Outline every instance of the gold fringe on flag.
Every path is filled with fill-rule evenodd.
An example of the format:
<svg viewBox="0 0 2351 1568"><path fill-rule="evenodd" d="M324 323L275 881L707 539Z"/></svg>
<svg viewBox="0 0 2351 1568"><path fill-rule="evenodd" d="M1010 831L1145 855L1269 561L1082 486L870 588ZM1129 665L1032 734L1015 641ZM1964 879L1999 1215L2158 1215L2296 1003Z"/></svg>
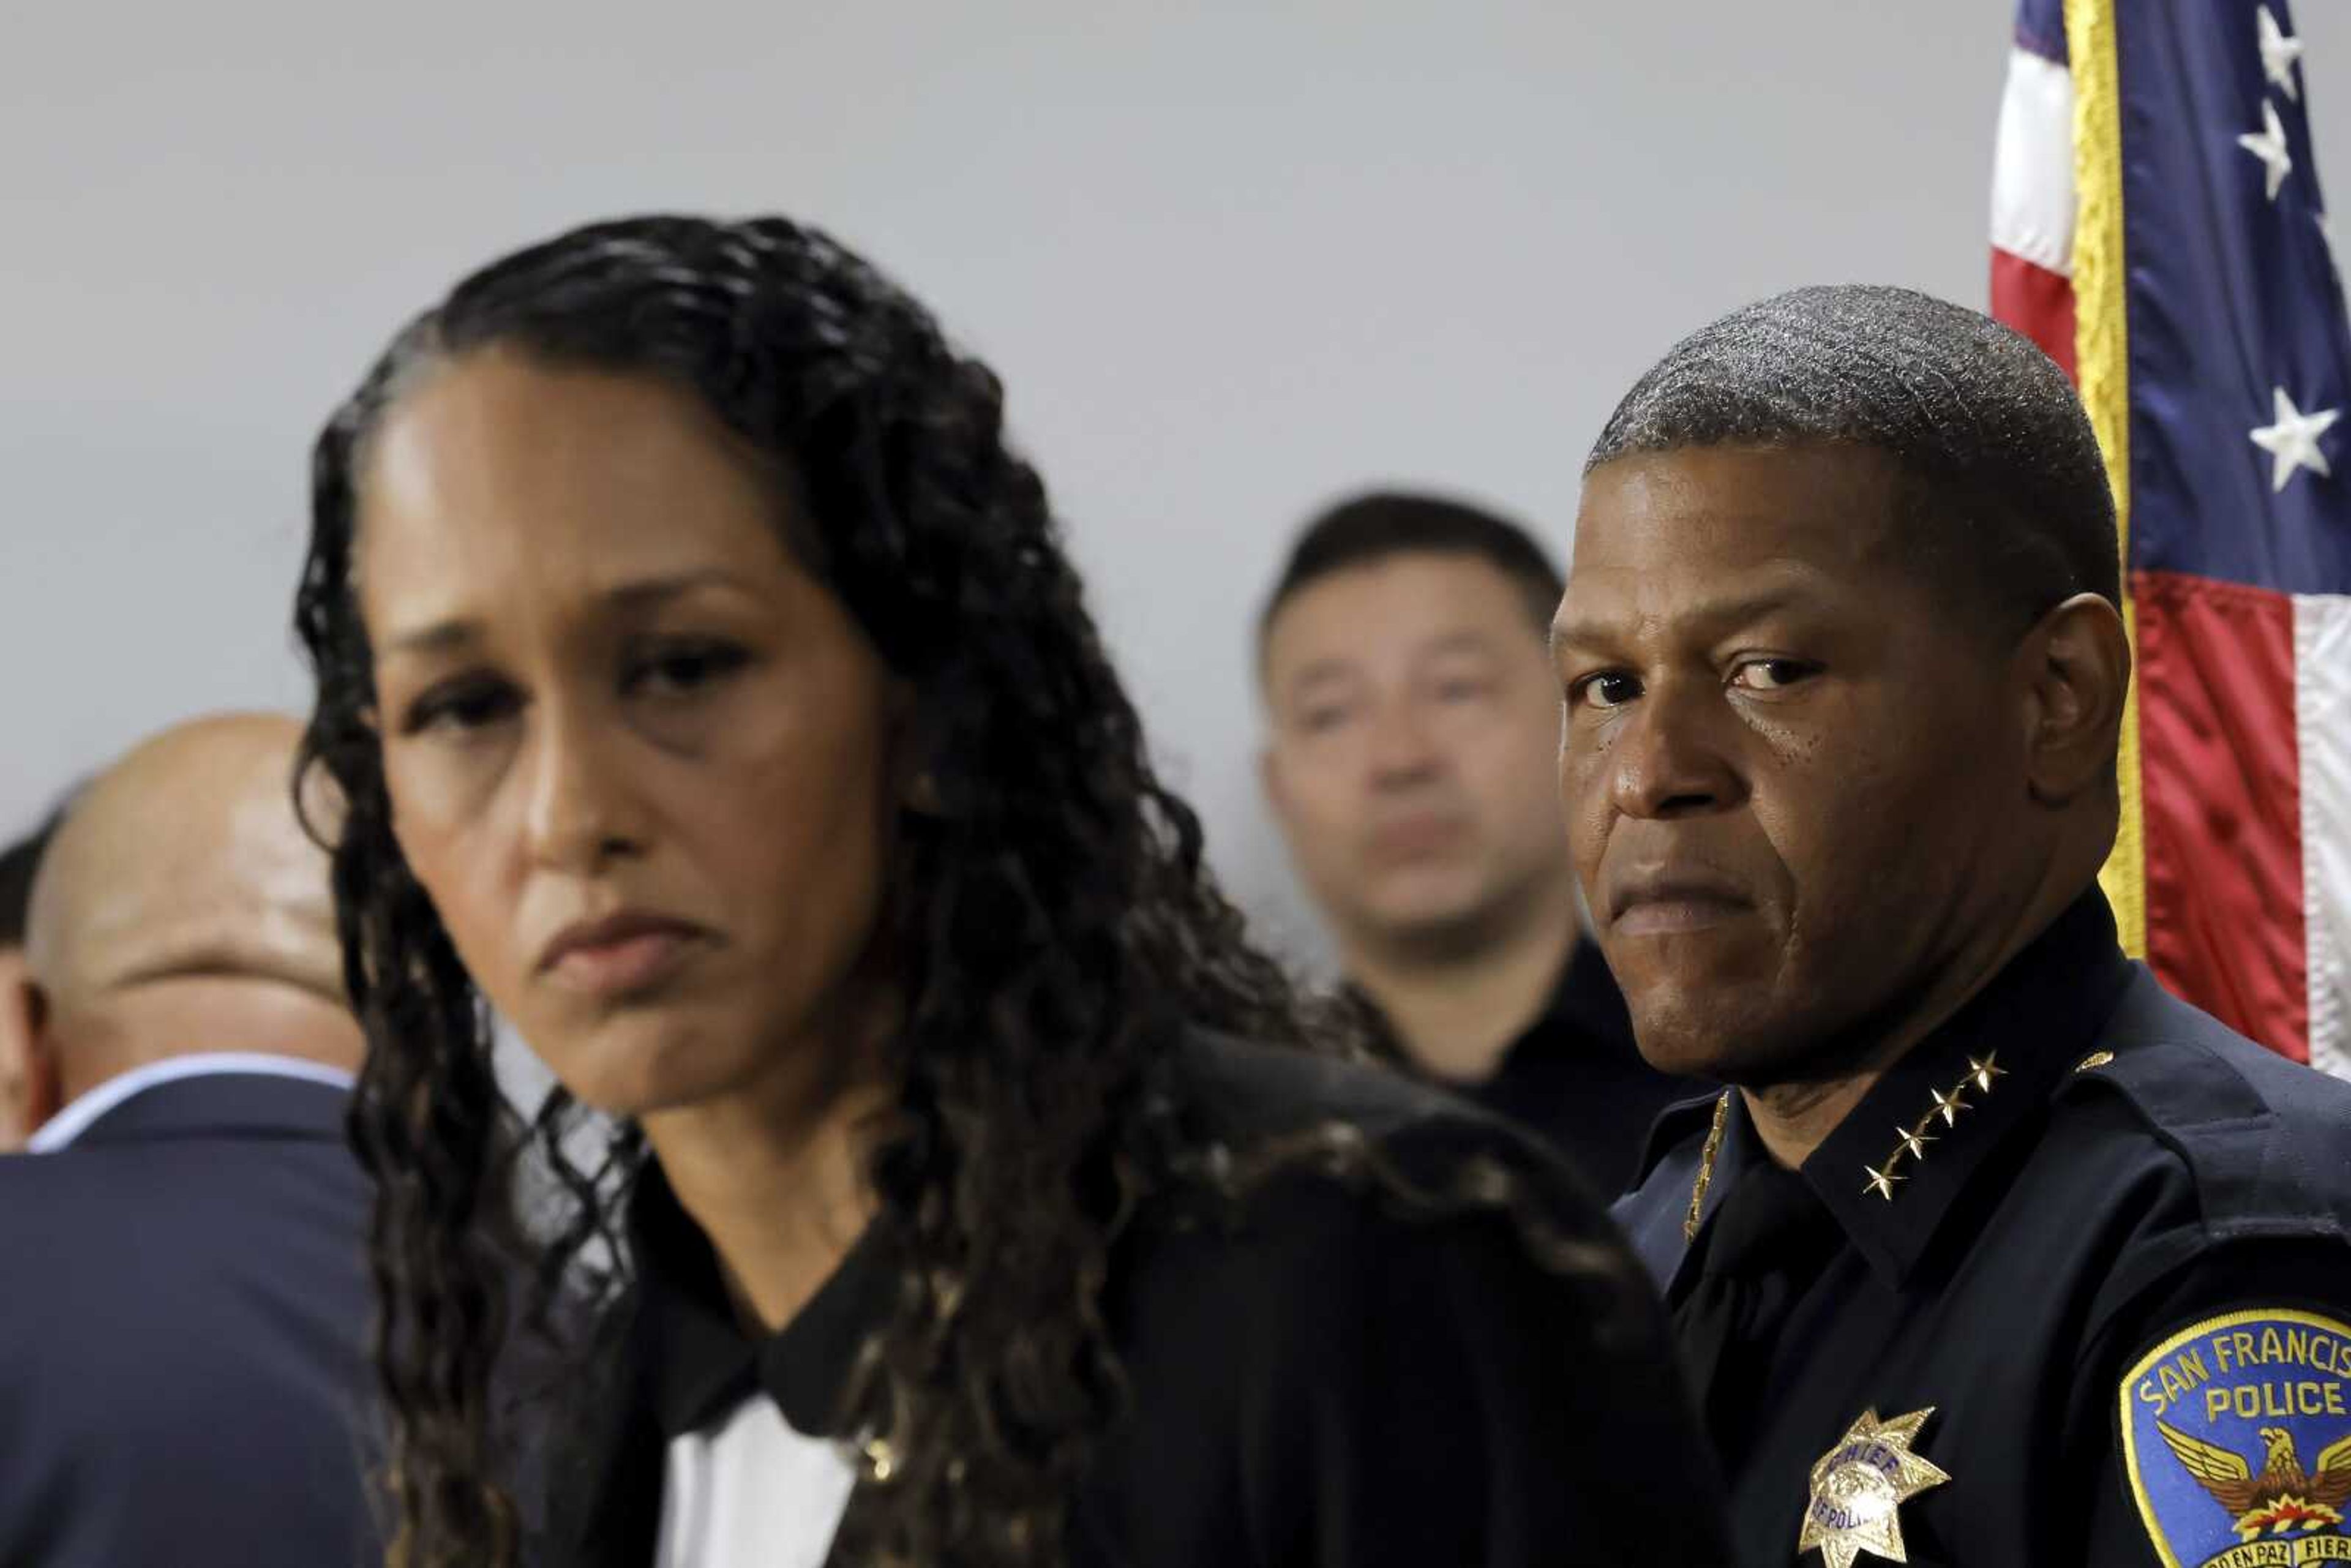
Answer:
<svg viewBox="0 0 2351 1568"><path fill-rule="evenodd" d="M2130 507L2129 400L2124 214L2121 162L2120 96L2115 28L2116 0L2064 0L2072 85L2076 210L2072 277L2076 309L2076 365L2079 391L2102 448L2114 497L2127 584ZM2119 758L2121 815L2116 843L2100 876L2127 952L2144 958L2147 947L2146 869L2137 680L2135 673L2124 713ZM2124 611L2135 657L2137 650L2135 602L2126 588Z"/></svg>

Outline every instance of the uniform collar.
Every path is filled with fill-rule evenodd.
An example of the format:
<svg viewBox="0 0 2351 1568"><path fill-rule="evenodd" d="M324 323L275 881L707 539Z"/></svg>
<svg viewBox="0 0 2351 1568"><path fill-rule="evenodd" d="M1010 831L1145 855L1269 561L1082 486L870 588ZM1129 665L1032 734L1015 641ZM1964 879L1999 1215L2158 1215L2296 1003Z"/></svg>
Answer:
<svg viewBox="0 0 2351 1568"><path fill-rule="evenodd" d="M2094 885L1950 1018L1895 1064L1803 1164L1801 1172L1879 1277L1897 1286L1910 1276L1972 1187L2011 1163L2000 1157L2019 1132L2037 1123L2056 1086L2079 1061L2132 977L2107 904ZM1761 1157L1750 1128L1740 1114L1741 1157Z"/></svg>
<svg viewBox="0 0 2351 1568"><path fill-rule="evenodd" d="M1682 1151L1695 1147L1699 1135L1707 1131L1723 1091L1714 1090L1670 1103L1659 1112L1648 1129L1632 1183L1636 1189L1649 1183L1664 1165ZM1719 1155L1714 1170L1718 1185L1735 1168L1725 1165ZM1733 1093L1730 1115L1743 1119L1743 1109Z"/></svg>
<svg viewBox="0 0 2351 1568"><path fill-rule="evenodd" d="M630 1205L630 1230L641 1291L653 1413L665 1438L696 1431L760 1388L775 1399L789 1424L806 1436L833 1436L844 1418L840 1406L854 1363L868 1338L884 1324L894 1293L897 1275L878 1229L870 1227L812 1299L780 1332L759 1339L747 1334L737 1325L714 1250L677 1201L655 1163L646 1165Z"/></svg>
<svg viewBox="0 0 2351 1568"><path fill-rule="evenodd" d="M1905 1282L1963 1207L1961 1198L2012 1164L2001 1156L2020 1132L2036 1124L2054 1089L2082 1060L2136 973L2120 951L2111 912L2095 886L2073 904L1962 1008L1895 1064L1803 1164L1801 1172L1876 1274L1893 1286ZM1768 1158L1740 1096L1730 1093L1704 1211L1708 1218L1749 1168ZM1690 1152L1711 1122L1714 1100L1677 1104L1659 1118L1641 1170L1646 1182L1698 1157ZM1682 1249L1670 1273L1677 1292L1702 1248ZM1978 1063L1989 1064L1990 1089L1979 1085ZM1907 1142L1913 1131L1924 1134L1916 1148ZM1887 1174L1890 1198L1876 1178Z"/></svg>

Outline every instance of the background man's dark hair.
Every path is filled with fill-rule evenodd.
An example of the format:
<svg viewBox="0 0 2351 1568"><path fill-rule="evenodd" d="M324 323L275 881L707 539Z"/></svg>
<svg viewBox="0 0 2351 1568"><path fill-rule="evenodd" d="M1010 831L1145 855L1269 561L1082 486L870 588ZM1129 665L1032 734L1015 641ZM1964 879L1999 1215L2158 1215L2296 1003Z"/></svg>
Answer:
<svg viewBox="0 0 2351 1568"><path fill-rule="evenodd" d="M0 949L24 946L33 887L45 851L64 814L60 808L33 831L0 851Z"/></svg>
<svg viewBox="0 0 2351 1568"><path fill-rule="evenodd" d="M2027 623L2064 599L2088 591L2120 604L2120 575L2114 502L2092 426L2065 375L2030 340L1978 312L1914 291L1882 286L1845 285L1801 288L1731 312L1679 342L1626 393L1600 434L1584 471L1623 456L1708 445L1783 446L1838 442L1876 448L1894 457L1908 479L1897 522L1915 536L1922 565L1959 564L2001 621Z"/></svg>
<svg viewBox="0 0 2351 1568"><path fill-rule="evenodd" d="M1562 576L1550 557L1522 527L1465 502L1421 493L1382 491L1364 494L1340 503L1311 519L1300 534L1258 621L1259 652L1273 619L1289 601L1315 581L1343 570L1373 565L1399 555L1423 553L1466 555L1487 560L1523 591L1537 629L1547 632L1563 591Z"/></svg>

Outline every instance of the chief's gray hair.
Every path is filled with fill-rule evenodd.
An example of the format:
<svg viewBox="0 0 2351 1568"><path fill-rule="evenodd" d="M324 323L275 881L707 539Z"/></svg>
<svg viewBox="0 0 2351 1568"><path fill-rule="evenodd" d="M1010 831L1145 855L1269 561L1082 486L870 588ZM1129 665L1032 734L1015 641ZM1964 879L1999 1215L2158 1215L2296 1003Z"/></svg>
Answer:
<svg viewBox="0 0 2351 1568"><path fill-rule="evenodd" d="M1921 556L1960 560L1997 604L2032 617L2074 593L2091 591L2120 603L2120 571L2114 503L2093 429L2065 374L2030 340L1979 313L1913 290L1884 286L1840 285L1804 287L1735 310L1683 340L1634 385L1607 421L1585 465L1585 473L1621 457L1708 446L1782 447L1839 443L1875 448L1893 457L1907 481L1900 524L1918 529Z"/></svg>

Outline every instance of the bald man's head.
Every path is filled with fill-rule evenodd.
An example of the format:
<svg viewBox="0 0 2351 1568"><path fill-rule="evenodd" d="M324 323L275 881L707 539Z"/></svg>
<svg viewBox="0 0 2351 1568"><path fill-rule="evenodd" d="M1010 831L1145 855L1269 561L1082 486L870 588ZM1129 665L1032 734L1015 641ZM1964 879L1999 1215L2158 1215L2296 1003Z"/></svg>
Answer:
<svg viewBox="0 0 2351 1568"><path fill-rule="evenodd" d="M0 1057L14 1049L29 1060L30 1119L35 1124L60 1103L123 1071L172 1055L261 1051L352 1067L360 1053L360 1032L344 1007L328 861L298 823L289 789L299 725L279 716L232 715L185 723L143 742L89 783L73 802L44 853L31 898L25 953L29 979L12 1007L0 998ZM56 1081L40 1092L44 1067ZM0 1103L0 1141L9 1108Z"/></svg>
<svg viewBox="0 0 2351 1568"><path fill-rule="evenodd" d="M241 715L202 719L171 729L138 746L89 784L59 826L37 876L27 926L26 955L35 977L60 1006L165 976L204 974L253 977L306 988L330 999L340 998L340 968L327 861L297 823L288 792L299 726L277 716Z"/></svg>

